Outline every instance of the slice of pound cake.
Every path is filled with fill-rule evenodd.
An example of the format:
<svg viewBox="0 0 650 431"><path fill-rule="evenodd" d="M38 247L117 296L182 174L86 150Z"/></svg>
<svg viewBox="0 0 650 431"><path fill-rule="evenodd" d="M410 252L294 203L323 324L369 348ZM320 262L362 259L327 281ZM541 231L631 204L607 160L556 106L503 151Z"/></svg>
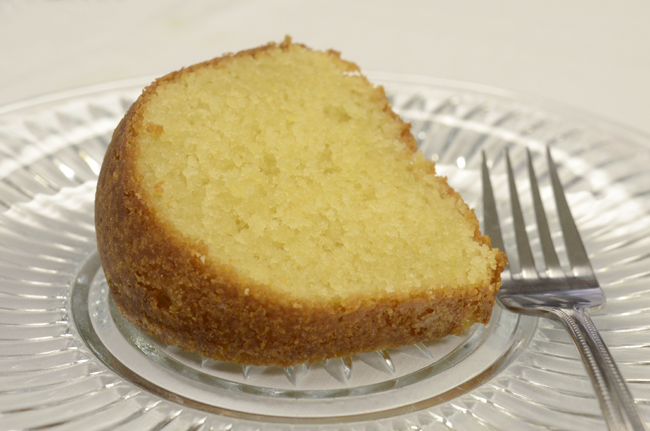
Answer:
<svg viewBox="0 0 650 431"><path fill-rule="evenodd" d="M408 127L392 110L383 89L370 84L354 64L340 59L339 53L314 51L287 40L215 59L166 75L147 87L117 127L103 163L96 195L96 224L99 254L115 303L124 317L166 343L215 359L245 364L286 366L419 342L460 333L475 323L487 323L493 307L506 257L479 232L476 216L419 151Z"/></svg>

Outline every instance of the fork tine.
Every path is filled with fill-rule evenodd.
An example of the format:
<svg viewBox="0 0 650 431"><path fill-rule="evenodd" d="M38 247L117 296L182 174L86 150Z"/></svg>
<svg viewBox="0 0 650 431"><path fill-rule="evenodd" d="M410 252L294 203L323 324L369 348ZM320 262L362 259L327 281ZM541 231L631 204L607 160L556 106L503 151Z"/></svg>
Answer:
<svg viewBox="0 0 650 431"><path fill-rule="evenodd" d="M515 182L514 175L508 151L506 148L506 158L508 178L509 188L513 219L515 230L517 247L521 274L524 278L529 277L538 277L538 275L528 237L521 207Z"/></svg>
<svg viewBox="0 0 650 431"><path fill-rule="evenodd" d="M488 169L487 164L485 150L482 153L482 178L483 198L484 226L485 234L489 236L491 240L492 246L497 248L505 252L504 244L500 227L496 205Z"/></svg>
<svg viewBox="0 0 650 431"><path fill-rule="evenodd" d="M551 155L550 147L547 147L547 156L550 176L560 222L568 257L574 274L579 275L593 276L593 271L585 248L572 215L563 190L556 167Z"/></svg>
<svg viewBox="0 0 650 431"><path fill-rule="evenodd" d="M529 176L538 230L547 271L550 276L557 275L559 276L564 275L555 250L540 193L537 179L532 161L532 156L530 151L527 147L527 156Z"/></svg>

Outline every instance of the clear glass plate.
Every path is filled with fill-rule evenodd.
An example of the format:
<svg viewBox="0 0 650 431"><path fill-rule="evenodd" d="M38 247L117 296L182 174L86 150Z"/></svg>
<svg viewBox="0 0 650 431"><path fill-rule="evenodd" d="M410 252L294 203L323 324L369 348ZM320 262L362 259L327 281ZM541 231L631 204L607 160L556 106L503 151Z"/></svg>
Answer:
<svg viewBox="0 0 650 431"><path fill-rule="evenodd" d="M206 359L163 344L126 322L114 308L97 256L93 220L94 189L104 153L114 127L148 80L137 80L78 90L0 109L0 429L238 430L313 429L325 430L514 429L598 430L606 428L594 393L579 356L565 331L553 322L515 315L497 307L488 326L474 326L464 336L289 368L245 367ZM509 149L517 172L525 177L524 148L532 150L545 197L551 194L542 157L546 146L551 145L573 211L609 303L593 316L638 401L646 419L650 414L650 138L599 119L558 106L500 90L427 78L373 73L370 80L384 85L398 113L409 122L421 148L481 217L479 164L483 150L493 165L496 192L503 197L502 220L509 224L503 155L504 147ZM554 235L561 243L556 219L550 218ZM513 248L512 238L506 238L508 251ZM533 205L524 199L527 210Z"/></svg>

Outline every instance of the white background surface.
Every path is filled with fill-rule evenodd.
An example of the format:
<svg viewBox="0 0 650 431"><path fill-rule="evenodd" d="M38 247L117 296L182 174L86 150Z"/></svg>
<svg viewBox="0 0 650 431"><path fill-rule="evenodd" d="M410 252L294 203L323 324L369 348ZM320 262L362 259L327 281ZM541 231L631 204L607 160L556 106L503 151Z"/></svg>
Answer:
<svg viewBox="0 0 650 431"><path fill-rule="evenodd" d="M522 1L506 0L475 1L409 0L400 1L378 0L219 0L215 1L161 0L0 0L0 105L73 88L127 78L162 74L225 53L258 46L270 41L279 41L288 33L297 41L319 49L336 49L366 70L416 74L480 83L540 96L565 103L650 133L650 2L645 1L543 0Z"/></svg>

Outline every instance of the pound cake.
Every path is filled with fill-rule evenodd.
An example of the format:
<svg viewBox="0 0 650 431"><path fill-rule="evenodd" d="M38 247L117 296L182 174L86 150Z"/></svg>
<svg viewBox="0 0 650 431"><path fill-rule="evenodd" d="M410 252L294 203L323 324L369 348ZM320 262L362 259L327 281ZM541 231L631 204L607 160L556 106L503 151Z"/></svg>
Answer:
<svg viewBox="0 0 650 431"><path fill-rule="evenodd" d="M102 166L96 194L96 225L99 254L115 304L127 319L164 342L218 360L243 364L287 366L415 343L460 333L473 324L488 322L506 259L479 231L475 215L443 178L435 175L435 165L418 151L409 126L393 112L383 89L370 84L355 64L342 60L336 51L314 51L287 38L284 42L227 55L174 72L153 82L131 107L115 131Z"/></svg>

